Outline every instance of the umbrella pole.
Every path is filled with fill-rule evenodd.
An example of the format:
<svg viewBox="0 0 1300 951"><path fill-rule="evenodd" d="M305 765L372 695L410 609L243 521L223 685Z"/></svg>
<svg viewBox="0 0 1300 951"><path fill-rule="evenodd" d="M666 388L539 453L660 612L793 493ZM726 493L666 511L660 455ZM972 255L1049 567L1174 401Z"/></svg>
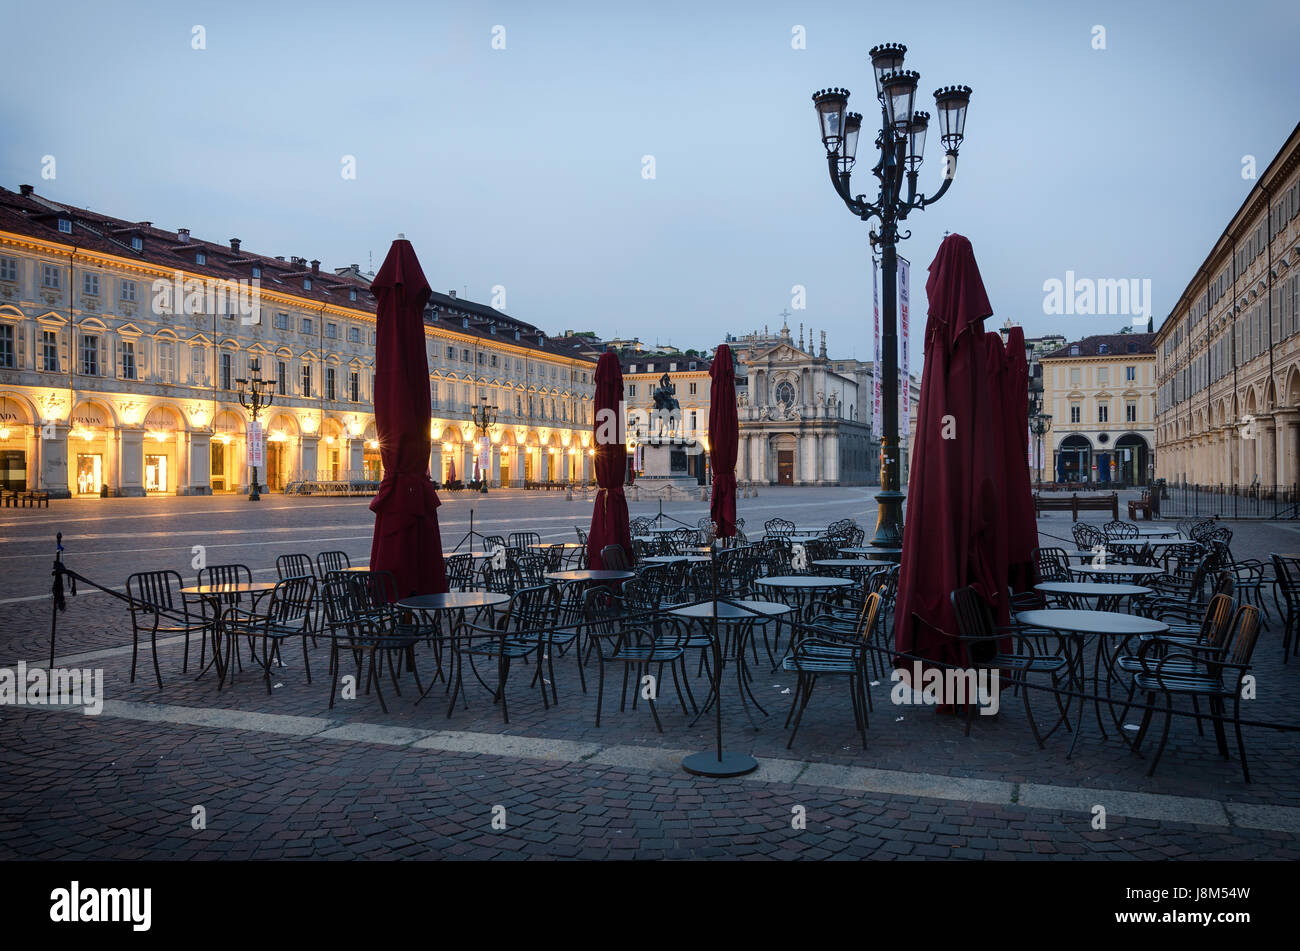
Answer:
<svg viewBox="0 0 1300 951"><path fill-rule="evenodd" d="M702 752L691 754L683 758L682 766L685 771L694 775L717 778L737 777L755 771L758 766L757 760L748 754L724 752L722 738L722 702L721 698L722 666L718 621L718 593L715 538L710 544L711 600L712 610L713 658L716 752Z"/></svg>

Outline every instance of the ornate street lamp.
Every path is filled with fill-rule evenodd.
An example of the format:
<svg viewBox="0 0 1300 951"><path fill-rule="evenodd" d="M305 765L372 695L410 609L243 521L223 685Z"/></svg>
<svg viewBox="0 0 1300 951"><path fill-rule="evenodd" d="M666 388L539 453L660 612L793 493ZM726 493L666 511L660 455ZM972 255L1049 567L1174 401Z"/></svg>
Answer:
<svg viewBox="0 0 1300 951"><path fill-rule="evenodd" d="M1052 418L1051 414L1045 414L1041 412L1042 404L1040 400L1035 403L1034 412L1029 416L1030 429L1036 440L1036 455L1038 466L1038 491L1041 491L1042 486L1044 455L1043 448L1044 436L1050 431Z"/></svg>
<svg viewBox="0 0 1300 951"><path fill-rule="evenodd" d="M473 423L480 437L490 448L490 436L492 428L496 425L499 412L499 408L494 404L489 404L487 396L482 396L481 401L481 406L471 408L471 415ZM480 473L480 491L485 494L488 492L488 485L490 469L490 452L488 471Z"/></svg>
<svg viewBox="0 0 1300 951"><path fill-rule="evenodd" d="M265 380L260 377L260 359L254 358L249 363L250 377L246 379L237 379L239 402L251 415L252 427L255 431L260 412L272 405L273 397L271 390L274 380ZM260 501L258 466L253 466L248 501Z"/></svg>
<svg viewBox="0 0 1300 951"><path fill-rule="evenodd" d="M848 111L849 90L836 88L819 91L813 97L833 187L850 211L864 222L874 218L880 223L870 231L870 243L881 252L883 274L882 379L881 487L873 546L899 548L902 543L902 500L899 473L897 294L897 242L910 236L910 230L900 234L898 225L914 210L921 210L939 200L946 193L954 177L971 90L968 86L946 86L934 91L937 121L945 153L941 187L930 197L917 193L918 171L922 161L926 135L933 117L927 112L914 110L919 73L902 69L906 46L886 43L870 50L882 126L874 142L880 156L872 171L879 183L877 198L869 202L864 194L854 196L850 184L863 116Z"/></svg>

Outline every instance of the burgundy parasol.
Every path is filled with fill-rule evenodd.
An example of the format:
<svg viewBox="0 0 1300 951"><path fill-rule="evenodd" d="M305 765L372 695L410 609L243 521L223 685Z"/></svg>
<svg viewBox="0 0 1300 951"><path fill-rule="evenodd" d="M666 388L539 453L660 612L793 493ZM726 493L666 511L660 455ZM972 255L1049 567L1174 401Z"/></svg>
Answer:
<svg viewBox="0 0 1300 951"><path fill-rule="evenodd" d="M1004 404L1006 367L1004 346L1000 334L994 331L986 331L983 336L985 351L985 378L988 395L989 440L982 447L982 454L987 456L996 493L992 501L995 508L987 523L982 549L991 566L991 573L998 583L997 590L1005 595L1008 585L1008 543L1006 469L1006 415ZM1001 607L994 605L997 610L1009 610L1009 604L1004 596ZM1007 623L1009 616L999 615L999 623Z"/></svg>
<svg viewBox="0 0 1300 951"><path fill-rule="evenodd" d="M736 482L735 473L738 445L738 420L736 402L734 363L729 346L721 343L716 349L710 370L711 382L708 432L713 478L710 512L711 521L716 525L717 538L733 537L736 533Z"/></svg>
<svg viewBox="0 0 1300 951"><path fill-rule="evenodd" d="M983 337L983 320L993 314L968 239L955 233L944 240L930 268L926 287L929 303L921 392L910 472L906 521L895 613L895 650L953 664L961 661L955 646L932 628L913 625L913 613L946 632L957 634L956 618L949 597L954 589L973 584L993 606L1001 624L1008 618L1006 600L994 563L993 537L1002 503L996 475L1002 463L987 451L993 428L985 369L988 353Z"/></svg>
<svg viewBox="0 0 1300 951"><path fill-rule="evenodd" d="M423 313L431 291L409 240L396 239L371 287L377 299L377 338L374 383L374 403L384 478L369 508L376 513L370 568L393 572L399 597L448 591L437 513L440 503L429 474L431 443L431 408Z"/></svg>
<svg viewBox="0 0 1300 951"><path fill-rule="evenodd" d="M1028 366L1025 354L1024 333L1022 327L1010 327L1006 341L1003 377L1003 411L1005 419L1005 446L1006 468L1003 482L1006 498L1006 513L1008 580L1013 593L1031 592L1040 579L1032 556L1039 543L1029 466L1028 404Z"/></svg>
<svg viewBox="0 0 1300 951"><path fill-rule="evenodd" d="M633 556L629 525L629 514L623 483L627 470L627 452L624 440L624 420L622 411L623 383L619 359L614 351L608 349L600 358L596 369L594 403L595 471L598 488L588 539L588 566L593 569L605 568L599 553L608 545L620 544L631 564Z"/></svg>

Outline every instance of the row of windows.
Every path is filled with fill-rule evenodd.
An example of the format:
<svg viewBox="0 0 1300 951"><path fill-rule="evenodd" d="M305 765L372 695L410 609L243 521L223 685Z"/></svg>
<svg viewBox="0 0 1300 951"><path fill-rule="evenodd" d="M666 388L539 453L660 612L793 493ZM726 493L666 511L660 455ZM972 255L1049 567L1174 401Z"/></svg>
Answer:
<svg viewBox="0 0 1300 951"><path fill-rule="evenodd" d="M637 384L633 383L625 384L626 395L631 398L637 396ZM698 395L698 382L688 382L687 387L687 394L691 396ZM652 394L658 387L657 383L652 386L647 387L648 394ZM675 383L670 383L670 389L674 394L678 391Z"/></svg>
<svg viewBox="0 0 1300 951"><path fill-rule="evenodd" d="M576 401L513 393L514 417L518 419L538 417L543 420L549 419L553 421L591 423L591 405L585 402L580 404ZM455 384L446 384L446 405L442 403L443 384L435 380L429 385L432 409L444 409L448 411L467 411L479 405L487 394L483 388L475 388L472 394L470 384L461 384L458 391ZM501 401L496 404L500 414L505 416L510 414L510 404L507 397L493 397Z"/></svg>
<svg viewBox="0 0 1300 951"><path fill-rule="evenodd" d="M508 373L511 369L511 359L508 355L502 359L498 354L446 344L443 347L443 356L446 363L461 363L493 368L502 368ZM569 369L569 381L576 382L580 379L583 384L589 383L589 372ZM525 365L523 359L514 359L514 373L523 378L525 371ZM549 368L550 379L557 380L563 378L562 368L552 364ZM547 376L547 368L545 365L529 375L543 377ZM437 355L436 349L433 355L436 361Z"/></svg>
<svg viewBox="0 0 1300 951"><path fill-rule="evenodd" d="M647 362L644 366L643 372L650 373L656 372L656 362ZM667 372L677 372L679 368L679 363L675 362L667 362ZM698 370L698 361L693 360L688 362L686 369L693 371ZM638 372L637 368L637 364L630 364L628 370L628 374L634 374ZM659 364L661 372L665 364Z"/></svg>
<svg viewBox="0 0 1300 951"><path fill-rule="evenodd" d="M1110 366L1097 366L1095 370L1095 384L1099 386L1105 386L1110 384ZM1069 383L1071 387L1079 387L1084 385L1083 374L1083 368L1073 366L1069 371ZM1123 378L1125 382L1137 382L1137 365L1128 365L1123 368Z"/></svg>
<svg viewBox="0 0 1300 951"><path fill-rule="evenodd" d="M1124 423L1136 423L1138 419L1137 401L1130 400L1125 402L1124 409ZM1099 401L1096 407L1096 423L1106 423L1110 422L1109 414L1110 406L1108 402ZM1081 402L1071 402L1069 406L1070 423L1082 423L1083 408Z"/></svg>

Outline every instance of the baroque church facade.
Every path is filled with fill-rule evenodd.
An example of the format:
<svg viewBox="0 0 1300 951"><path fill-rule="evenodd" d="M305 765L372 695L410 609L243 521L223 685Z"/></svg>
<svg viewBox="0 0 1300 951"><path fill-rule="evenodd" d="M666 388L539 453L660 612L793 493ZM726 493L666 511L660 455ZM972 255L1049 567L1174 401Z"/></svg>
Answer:
<svg viewBox="0 0 1300 951"><path fill-rule="evenodd" d="M879 445L870 429L872 364L854 359L835 360L828 357L824 330L821 335L820 348L815 350L811 330L805 348L802 325L796 342L787 324L776 334L756 332L727 340L737 360L738 407L740 432L737 473L738 480L773 485L862 485L879 483Z"/></svg>

